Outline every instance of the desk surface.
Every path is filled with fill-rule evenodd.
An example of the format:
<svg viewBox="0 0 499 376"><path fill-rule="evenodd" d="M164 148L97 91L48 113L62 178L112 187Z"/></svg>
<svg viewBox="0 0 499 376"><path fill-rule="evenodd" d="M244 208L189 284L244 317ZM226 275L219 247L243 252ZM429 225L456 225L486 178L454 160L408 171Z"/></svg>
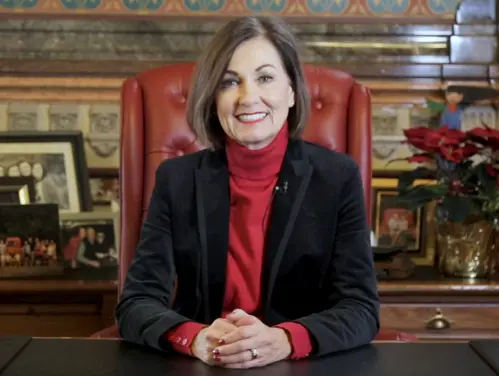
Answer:
<svg viewBox="0 0 499 376"><path fill-rule="evenodd" d="M479 375L484 376L498 376L473 350L467 343L377 343L344 353L315 360L285 361L263 368L241 371L206 366L196 359L177 355L166 355L156 351L114 340L68 339L32 339L1 373L2 376L38 376L42 375L59 376L133 376L141 375L154 376L185 376L190 375L209 376L250 374L256 376L265 375L282 376L289 375L298 376L302 375L327 376L333 375L350 376L442 376L446 375L459 376Z"/></svg>

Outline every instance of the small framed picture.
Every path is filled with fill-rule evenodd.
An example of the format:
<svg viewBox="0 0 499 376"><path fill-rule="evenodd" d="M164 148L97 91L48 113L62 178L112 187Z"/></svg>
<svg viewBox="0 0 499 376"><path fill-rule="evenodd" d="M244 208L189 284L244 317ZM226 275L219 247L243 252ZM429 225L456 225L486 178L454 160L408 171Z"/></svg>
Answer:
<svg viewBox="0 0 499 376"><path fill-rule="evenodd" d="M62 251L65 267L68 273L74 275L79 275L81 279L93 279L98 277L100 279L117 279L119 240L119 212L96 211L94 212L60 214L60 219Z"/></svg>
<svg viewBox="0 0 499 376"><path fill-rule="evenodd" d="M47 132L39 131L31 132L0 132L0 176L19 177L26 177L31 176L35 179L36 203L50 203L57 204L61 213L91 211L92 207L87 166L85 156L83 136L80 131L53 131Z"/></svg>
<svg viewBox="0 0 499 376"><path fill-rule="evenodd" d="M33 203L35 202L36 195L35 188L35 182L33 177L8 177L2 176L0 179L0 204L24 204L22 205Z"/></svg>
<svg viewBox="0 0 499 376"><path fill-rule="evenodd" d="M28 277L32 278L50 275L62 275L64 271L60 243L59 211L57 204L35 204L21 205L11 204L9 205L0 205L0 278Z"/></svg>
<svg viewBox="0 0 499 376"><path fill-rule="evenodd" d="M432 266L434 262L436 247L436 241L433 223L433 211L434 205L429 204L415 210L411 209L403 201L399 199L397 191L398 180L395 178L373 178L372 183L372 188L373 192L372 197L373 204L372 213L372 224L374 236L374 241L378 248L388 248L399 247L404 249L409 254L416 265L427 266ZM427 180L419 180L414 183L418 184L432 184L434 180L429 179Z"/></svg>

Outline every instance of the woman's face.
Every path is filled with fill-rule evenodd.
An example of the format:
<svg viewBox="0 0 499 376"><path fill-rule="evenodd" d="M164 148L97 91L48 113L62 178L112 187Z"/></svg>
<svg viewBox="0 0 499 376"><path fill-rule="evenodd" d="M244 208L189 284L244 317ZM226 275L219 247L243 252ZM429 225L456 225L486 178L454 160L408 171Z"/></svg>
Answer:
<svg viewBox="0 0 499 376"><path fill-rule="evenodd" d="M19 177L20 175L20 171L18 165L9 167L8 172L8 176L15 177Z"/></svg>
<svg viewBox="0 0 499 376"><path fill-rule="evenodd" d="M39 163L35 163L32 167L32 175L35 179L40 180L43 176L43 168L41 164Z"/></svg>
<svg viewBox="0 0 499 376"><path fill-rule="evenodd" d="M261 149L270 143L281 129L288 116L289 110L295 103L294 93L289 79L277 50L268 40L262 37L258 37L243 43L235 50L220 84L216 99L217 114L221 125L228 137L251 149Z"/></svg>
<svg viewBox="0 0 499 376"><path fill-rule="evenodd" d="M26 162L21 162L19 165L20 174L23 176L31 176L32 172L32 169L30 164Z"/></svg>

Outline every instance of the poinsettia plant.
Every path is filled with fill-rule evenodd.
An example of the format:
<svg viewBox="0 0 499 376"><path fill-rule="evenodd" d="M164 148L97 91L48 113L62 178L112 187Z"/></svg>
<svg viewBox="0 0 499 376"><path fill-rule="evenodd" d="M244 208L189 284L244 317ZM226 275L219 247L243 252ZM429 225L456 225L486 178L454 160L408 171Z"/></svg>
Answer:
<svg viewBox="0 0 499 376"><path fill-rule="evenodd" d="M406 140L402 141L418 151L404 160L413 163L422 164L411 171L404 172L399 176L398 187L399 196L414 209L433 201L437 202L437 218L455 222L462 222L476 218L485 218L493 223L497 223L499 216L499 131L486 126L475 128L466 132L459 130L449 129L446 125L435 129L424 127L417 127L404 130ZM436 174L436 184L415 184L416 180L429 177Z"/></svg>

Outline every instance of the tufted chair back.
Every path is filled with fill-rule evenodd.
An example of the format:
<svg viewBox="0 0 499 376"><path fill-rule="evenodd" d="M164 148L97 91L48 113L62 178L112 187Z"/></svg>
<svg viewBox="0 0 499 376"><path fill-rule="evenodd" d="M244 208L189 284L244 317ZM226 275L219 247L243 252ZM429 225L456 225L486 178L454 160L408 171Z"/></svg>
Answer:
<svg viewBox="0 0 499 376"><path fill-rule="evenodd" d="M188 91L195 66L192 62L165 66L147 71L125 81L122 88L121 164L120 168L121 202L121 239L119 281L119 289L122 286L138 242L141 224L146 212L155 181L155 172L160 162L167 158L172 158L203 149L205 146L200 144L186 122L185 115ZM311 116L303 135L304 139L351 155L359 163L362 174L367 207L370 208L371 181L371 104L369 91L354 80L352 76L344 72L324 67L306 65L304 68L309 92L311 97Z"/></svg>

